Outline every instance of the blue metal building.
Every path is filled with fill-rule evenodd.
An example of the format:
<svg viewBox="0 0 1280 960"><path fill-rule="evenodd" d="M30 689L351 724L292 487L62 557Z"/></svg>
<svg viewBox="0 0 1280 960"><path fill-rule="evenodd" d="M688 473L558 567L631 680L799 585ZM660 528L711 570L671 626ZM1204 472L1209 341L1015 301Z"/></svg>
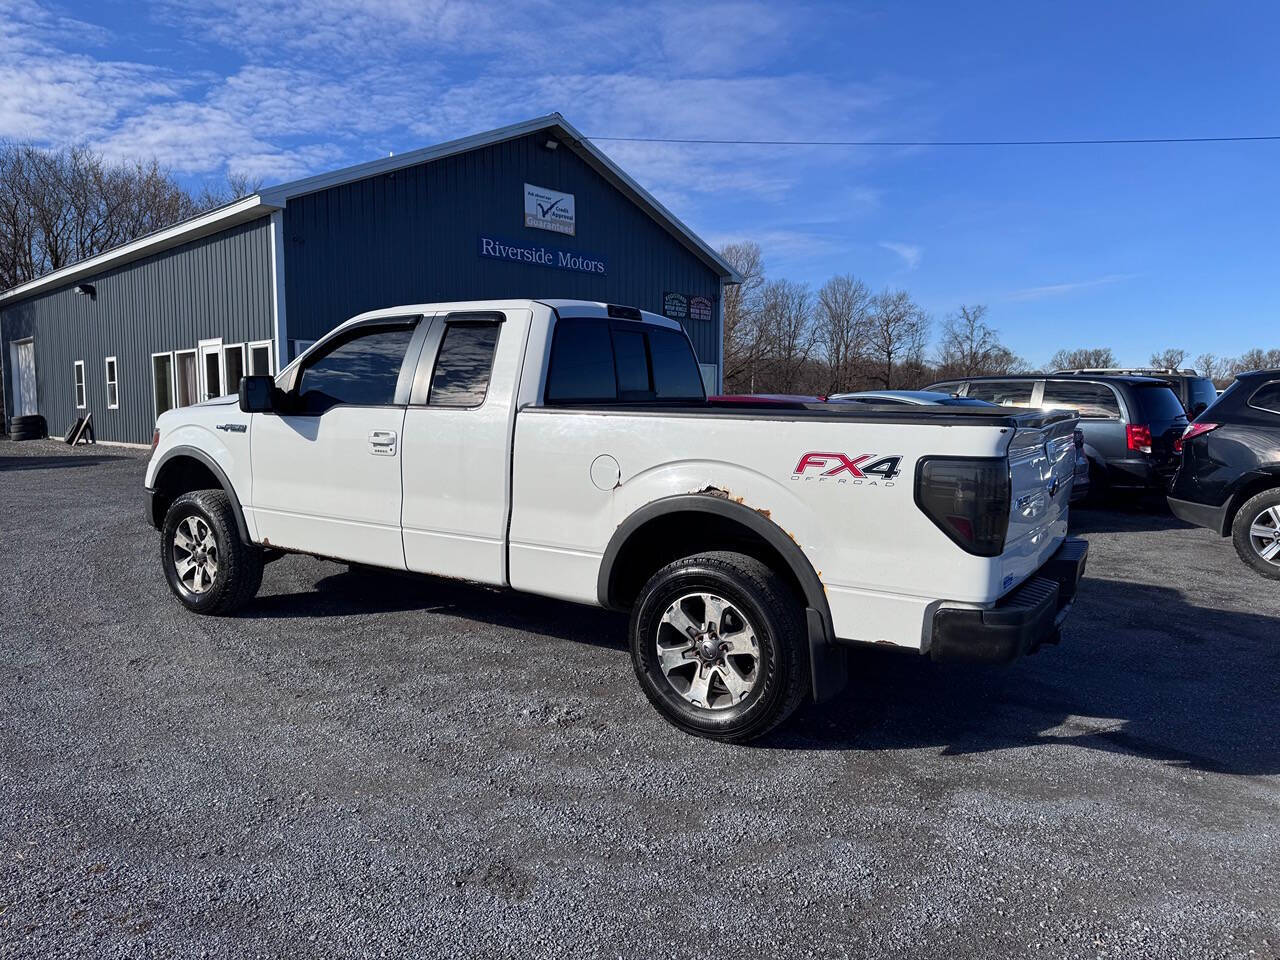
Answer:
<svg viewBox="0 0 1280 960"><path fill-rule="evenodd" d="M498 298L582 298L635 306L680 319L691 336L710 389L721 384L722 288L738 279L724 260L557 114L459 140L274 187L0 294L0 338L5 410L9 417L39 412L58 433L88 411L100 440L145 444L159 411L235 390L244 374L273 372L332 327L358 312L401 303Z"/></svg>

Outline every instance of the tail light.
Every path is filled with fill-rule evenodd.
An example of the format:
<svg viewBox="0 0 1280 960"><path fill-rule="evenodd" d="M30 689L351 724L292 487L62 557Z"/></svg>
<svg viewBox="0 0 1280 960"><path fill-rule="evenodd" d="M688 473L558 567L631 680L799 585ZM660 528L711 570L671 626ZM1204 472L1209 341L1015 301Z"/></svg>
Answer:
<svg viewBox="0 0 1280 960"><path fill-rule="evenodd" d="M1218 428L1221 425L1217 423L1201 422L1195 422L1188 425L1184 431L1180 439L1182 443L1195 437L1200 436Z"/></svg>
<svg viewBox="0 0 1280 960"><path fill-rule="evenodd" d="M998 556L1003 550L1009 519L1011 488L1008 460L1002 459L925 458L918 464L915 487L915 502L934 524L965 551L980 556Z"/></svg>
<svg viewBox="0 0 1280 960"><path fill-rule="evenodd" d="M1152 434L1149 426L1144 424L1126 424L1126 432L1127 448L1132 451L1148 454L1152 453Z"/></svg>
<svg viewBox="0 0 1280 960"><path fill-rule="evenodd" d="M153 431L153 435L151 443L151 452L153 455L158 446L160 438L160 432L157 426Z"/></svg>

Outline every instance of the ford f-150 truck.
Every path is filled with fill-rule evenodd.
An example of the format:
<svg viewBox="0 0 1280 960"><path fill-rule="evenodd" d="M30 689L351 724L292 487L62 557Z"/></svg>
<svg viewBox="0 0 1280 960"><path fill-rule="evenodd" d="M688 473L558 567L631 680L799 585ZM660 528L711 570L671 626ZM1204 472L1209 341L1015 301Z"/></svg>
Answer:
<svg viewBox="0 0 1280 960"><path fill-rule="evenodd" d="M824 700L844 685L849 645L886 643L943 659L1005 661L1056 640L1085 566L1087 543L1066 537L1075 419L1071 414L990 407L918 408L707 400L692 345L677 322L629 307L577 301L505 300L404 306L361 314L336 328L275 377L246 376L236 396L169 411L159 418L146 480L148 518L162 532L160 560L173 594L193 612L225 615L247 604L261 586L264 562L286 552L472 581L630 612L629 641L634 670L647 697L668 720L688 732L735 742L757 737L784 720L807 695Z"/></svg>

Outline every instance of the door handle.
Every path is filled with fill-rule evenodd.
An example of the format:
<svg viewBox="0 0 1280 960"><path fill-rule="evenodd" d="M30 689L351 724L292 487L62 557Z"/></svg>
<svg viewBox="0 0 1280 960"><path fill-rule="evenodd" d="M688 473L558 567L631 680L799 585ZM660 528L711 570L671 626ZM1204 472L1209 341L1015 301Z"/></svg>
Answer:
<svg viewBox="0 0 1280 960"><path fill-rule="evenodd" d="M397 435L394 431L375 430L370 433L368 439L370 446L370 452L375 455L390 456L395 454Z"/></svg>

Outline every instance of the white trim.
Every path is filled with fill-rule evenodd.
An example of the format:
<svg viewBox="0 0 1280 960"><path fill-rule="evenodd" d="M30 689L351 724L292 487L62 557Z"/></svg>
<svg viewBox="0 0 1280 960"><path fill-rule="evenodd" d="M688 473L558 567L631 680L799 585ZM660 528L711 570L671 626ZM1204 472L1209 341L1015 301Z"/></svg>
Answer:
<svg viewBox="0 0 1280 960"><path fill-rule="evenodd" d="M199 353L198 349L173 350L174 364L173 368L174 384L174 399L175 409L200 403L199 393L200 388ZM195 382L194 386L195 396L189 398L189 402L185 404L181 403L179 395L177 362L179 358L188 355L192 356L195 375Z"/></svg>
<svg viewBox="0 0 1280 960"><path fill-rule="evenodd" d="M150 372L153 386L152 394L153 406L153 419L158 419L160 413L156 399L155 358L160 357L167 357L169 361L169 374L168 391L169 405L168 409L177 409L176 368L176 359L173 351L161 351L151 354L151 368Z"/></svg>
<svg viewBox="0 0 1280 960"><path fill-rule="evenodd" d="M76 360L73 365L73 389L75 396L75 408L80 410L87 409L87 381L85 377L85 365L83 360Z"/></svg>
<svg viewBox="0 0 1280 960"><path fill-rule="evenodd" d="M101 272L110 267L218 232L236 224L262 216L274 209L258 195L254 195L127 243L106 252L52 272L43 276L0 293L0 302L29 295L47 287L62 285Z"/></svg>
<svg viewBox="0 0 1280 960"><path fill-rule="evenodd" d="M266 348L268 357L267 371L261 375L274 376L276 372L274 360L275 352L275 347L272 340L260 340L246 343L248 368L246 373L253 376L255 372L252 368L252 355L255 349Z"/></svg>
<svg viewBox="0 0 1280 960"><path fill-rule="evenodd" d="M13 410L8 416L20 416L28 414L15 412L22 408L19 390L19 370L21 366L19 355L19 347L28 344L32 345L32 385L35 396L35 409L30 413L39 414L39 397L38 378L35 371L34 336L28 336L9 341L10 369L10 384L0 383L0 405L8 406L5 396L4 388L8 385L8 393L12 402ZM4 380L3 371L0 369L0 381ZM5 418L0 414L0 422Z"/></svg>
<svg viewBox="0 0 1280 960"><path fill-rule="evenodd" d="M222 346L223 342L221 338L211 338L197 341L197 385L199 397L198 402L203 402L226 394L225 379L225 365L222 352ZM215 395L210 392L206 380L208 371L206 358L209 353L214 353L218 360L218 393Z"/></svg>
<svg viewBox="0 0 1280 960"><path fill-rule="evenodd" d="M95 440L95 443L99 445L137 449L150 450L151 444L142 444L130 442Z"/></svg>
<svg viewBox="0 0 1280 960"><path fill-rule="evenodd" d="M119 363L116 356L109 356L104 358L104 378L106 389L107 409L119 409L120 404L119 379ZM110 375L113 364L115 369L115 378L114 382L116 397L116 403L111 403L111 390L113 383Z"/></svg>
<svg viewBox="0 0 1280 960"><path fill-rule="evenodd" d="M272 292L272 309L273 331L276 346L275 353L276 357L287 356L288 332L285 285L285 254L283 224L283 211L277 210L270 215L271 239L269 253L269 261Z"/></svg>

